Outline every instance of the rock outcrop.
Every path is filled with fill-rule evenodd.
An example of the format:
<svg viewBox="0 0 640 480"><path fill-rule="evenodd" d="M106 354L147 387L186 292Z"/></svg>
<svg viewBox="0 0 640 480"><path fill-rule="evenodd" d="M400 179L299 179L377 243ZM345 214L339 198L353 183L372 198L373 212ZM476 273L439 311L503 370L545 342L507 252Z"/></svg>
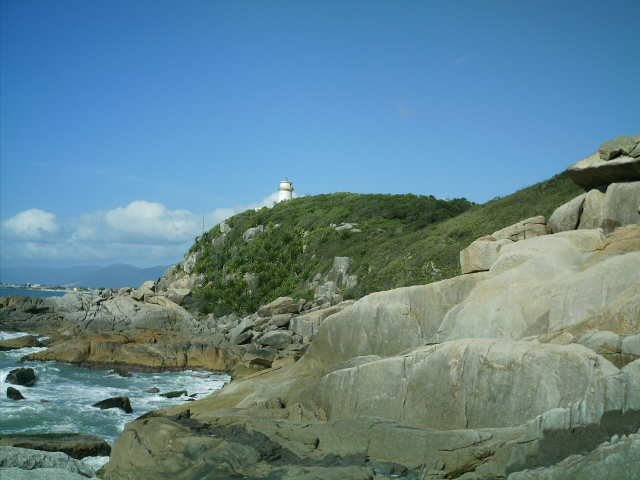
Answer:
<svg viewBox="0 0 640 480"><path fill-rule="evenodd" d="M463 274L489 270L498 257L500 250L505 246L521 240L537 237L549 233L545 217L543 216L537 216L522 221L497 231L489 235L481 237L473 242L466 248L460 252L460 261L461 271Z"/></svg>
<svg viewBox="0 0 640 480"><path fill-rule="evenodd" d="M572 165L567 171L574 182L586 188L594 188L617 182L636 181L640 180L640 134L633 137L625 136L619 137L602 145L598 152Z"/></svg>
<svg viewBox="0 0 640 480"><path fill-rule="evenodd" d="M601 228L606 232L610 232L621 226L636 224L640 223L640 180L635 182L615 183L608 185L605 192L593 189L577 197L556 209L550 218L549 225L553 233L578 229L588 229Z"/></svg>
<svg viewBox="0 0 640 480"><path fill-rule="evenodd" d="M44 434L0 434L0 447L10 446L33 450L52 452L62 452L71 457L76 459L80 459L91 456L109 456L111 448L107 442L101 438L91 435L72 433L46 433Z"/></svg>
<svg viewBox="0 0 640 480"><path fill-rule="evenodd" d="M23 478L27 479L36 478L50 479L57 478L71 479L76 478L84 479L89 478L94 478L94 471L82 462L73 458L62 452L48 452L8 446L1 446L0 451L0 478L12 479L17 478Z"/></svg>
<svg viewBox="0 0 640 480"><path fill-rule="evenodd" d="M24 348L31 347L37 347L41 346L41 342L39 340L37 336L29 335L23 335L23 336L2 340L0 342L0 351L7 350L11 350Z"/></svg>
<svg viewBox="0 0 640 480"><path fill-rule="evenodd" d="M628 435L640 429L640 359L633 354L640 329L640 225L629 225L606 235L602 231L584 229L544 235L505 244L488 271L469 274L423 286L408 287L369 295L323 320L306 354L296 363L277 367L229 384L217 395L132 422L117 441L105 478L120 479L132 471L159 478L190 478L181 471L208 471L213 479L237 475L258 478L395 478L505 478L518 472L529 474L577 454L588 455L615 434ZM161 461L169 456L175 463L172 468ZM166 438L180 439L168 447ZM636 454L627 452L628 459L639 460Z"/></svg>

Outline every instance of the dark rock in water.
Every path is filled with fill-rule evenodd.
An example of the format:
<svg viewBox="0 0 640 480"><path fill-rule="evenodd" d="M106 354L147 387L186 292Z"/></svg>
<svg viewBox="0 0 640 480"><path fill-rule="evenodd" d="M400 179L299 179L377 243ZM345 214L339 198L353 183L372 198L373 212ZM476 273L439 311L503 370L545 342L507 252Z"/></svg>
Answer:
<svg viewBox="0 0 640 480"><path fill-rule="evenodd" d="M49 403L50 401L46 399L40 399L40 403Z"/></svg>
<svg viewBox="0 0 640 480"><path fill-rule="evenodd" d="M0 351L10 350L31 347L35 347L42 346L37 336L29 335L19 337L10 339L0 340Z"/></svg>
<svg viewBox="0 0 640 480"><path fill-rule="evenodd" d="M25 386L29 387L34 385L36 381L36 376L35 371L31 368L18 368L10 371L7 376L5 381L12 384Z"/></svg>
<svg viewBox="0 0 640 480"><path fill-rule="evenodd" d="M74 458L79 459L89 456L109 456L111 448L107 442L103 439L93 435L73 433L46 433L44 434L14 434L0 435L0 446L10 446L45 451L56 452L62 452Z"/></svg>
<svg viewBox="0 0 640 480"><path fill-rule="evenodd" d="M105 409L118 408L122 410L126 413L133 413L129 398L125 396L119 396L106 399L95 404L93 406L101 409Z"/></svg>
<svg viewBox="0 0 640 480"><path fill-rule="evenodd" d="M6 392L7 398L8 398L12 400L22 400L25 398L24 397L19 390L12 387L8 387Z"/></svg>
<svg viewBox="0 0 640 480"><path fill-rule="evenodd" d="M160 389L156 387L152 387L148 389L145 392L154 394L155 393L159 393Z"/></svg>
<svg viewBox="0 0 640 480"><path fill-rule="evenodd" d="M188 394L186 390L182 390L178 391L172 391L160 394L160 396L167 398L174 398L182 396L187 396Z"/></svg>

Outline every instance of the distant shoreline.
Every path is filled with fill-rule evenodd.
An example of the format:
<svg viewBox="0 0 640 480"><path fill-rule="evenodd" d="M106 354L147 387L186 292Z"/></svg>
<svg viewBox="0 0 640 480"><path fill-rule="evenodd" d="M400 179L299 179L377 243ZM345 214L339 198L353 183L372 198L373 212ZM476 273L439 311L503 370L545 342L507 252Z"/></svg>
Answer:
<svg viewBox="0 0 640 480"><path fill-rule="evenodd" d="M67 293L79 293L86 294L95 293L96 289L82 288L69 288L49 286L33 286L6 284L0 284L0 297L17 296L34 296L38 297L57 296L61 296Z"/></svg>

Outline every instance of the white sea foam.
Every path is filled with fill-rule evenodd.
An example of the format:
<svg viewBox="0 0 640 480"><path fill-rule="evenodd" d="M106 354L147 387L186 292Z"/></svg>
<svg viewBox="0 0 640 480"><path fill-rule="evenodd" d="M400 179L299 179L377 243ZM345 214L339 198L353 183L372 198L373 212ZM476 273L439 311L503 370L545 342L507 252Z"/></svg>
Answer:
<svg viewBox="0 0 640 480"><path fill-rule="evenodd" d="M184 403L189 398L185 396L170 399L146 391L154 386L162 393L178 390L186 390L189 395L197 393L197 398L201 398L220 389L230 378L226 375L212 372L192 371L149 373L135 372L128 378L111 375L105 370L92 370L55 362L18 362L32 348L0 353L0 391L5 392L7 385L4 380L11 369L21 366L35 368L38 382L32 387L17 387L27 400L15 401L7 399L4 395L0 396L0 433L21 432L66 431L92 433L112 441L123 429L127 422L150 410ZM134 413L128 414L118 409L98 410L93 404L106 398L123 395L129 396ZM0 332L0 337L6 332Z"/></svg>

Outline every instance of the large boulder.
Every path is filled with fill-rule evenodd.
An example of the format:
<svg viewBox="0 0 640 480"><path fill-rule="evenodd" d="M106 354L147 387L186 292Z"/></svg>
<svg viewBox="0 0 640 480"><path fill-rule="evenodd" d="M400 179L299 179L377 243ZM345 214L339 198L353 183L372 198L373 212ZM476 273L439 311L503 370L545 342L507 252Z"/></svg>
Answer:
<svg viewBox="0 0 640 480"><path fill-rule="evenodd" d="M604 212L607 195L606 194L596 189L592 189L585 195L583 207L577 228L582 229L587 229L600 228L603 226Z"/></svg>
<svg viewBox="0 0 640 480"><path fill-rule="evenodd" d="M492 233L492 237L498 240L506 239L514 242L548 234L548 230L545 217L543 216L536 216L521 221Z"/></svg>
<svg viewBox="0 0 640 480"><path fill-rule="evenodd" d="M569 230L575 230L578 226L580 221L586 194L581 194L557 208L550 217L548 223L552 233L556 233Z"/></svg>
<svg viewBox="0 0 640 480"><path fill-rule="evenodd" d="M10 371L5 380L7 382L15 385L19 385L29 387L35 385L37 377L35 372L33 368L28 367L26 368L17 368Z"/></svg>
<svg viewBox="0 0 640 480"><path fill-rule="evenodd" d="M243 240L247 242L254 240L259 235L265 231L265 229L264 225L258 225L258 226L247 229L243 234Z"/></svg>
<svg viewBox="0 0 640 480"><path fill-rule="evenodd" d="M489 270L498 257L498 253L503 246L513 242L507 239L496 240L493 236L489 235L480 238L471 243L469 246L460 252L460 261L461 271L463 274Z"/></svg>
<svg viewBox="0 0 640 480"><path fill-rule="evenodd" d="M259 308L258 314L263 317L268 317L279 314L294 313L298 313L300 309L300 305L299 302L290 297L279 297L271 302Z"/></svg>
<svg viewBox="0 0 640 480"><path fill-rule="evenodd" d="M603 161L608 161L621 156L631 156L635 149L640 139L640 135L635 137L625 136L621 136L602 144L597 152Z"/></svg>
<svg viewBox="0 0 640 480"><path fill-rule="evenodd" d="M621 226L640 223L640 181L625 183L615 183L608 186L605 198L603 209L602 227L606 232L610 232Z"/></svg>
<svg viewBox="0 0 640 480"><path fill-rule="evenodd" d="M288 345L292 342L292 332L287 330L273 330L266 333L257 339L257 343L266 346L277 348L282 348Z"/></svg>
<svg viewBox="0 0 640 480"><path fill-rule="evenodd" d="M573 165L567 170L570 177L575 183L586 188L592 188L605 185L616 182L635 181L640 180L640 158L635 158L627 156L622 156L606 162L600 159L599 154L595 154L580 161Z"/></svg>

